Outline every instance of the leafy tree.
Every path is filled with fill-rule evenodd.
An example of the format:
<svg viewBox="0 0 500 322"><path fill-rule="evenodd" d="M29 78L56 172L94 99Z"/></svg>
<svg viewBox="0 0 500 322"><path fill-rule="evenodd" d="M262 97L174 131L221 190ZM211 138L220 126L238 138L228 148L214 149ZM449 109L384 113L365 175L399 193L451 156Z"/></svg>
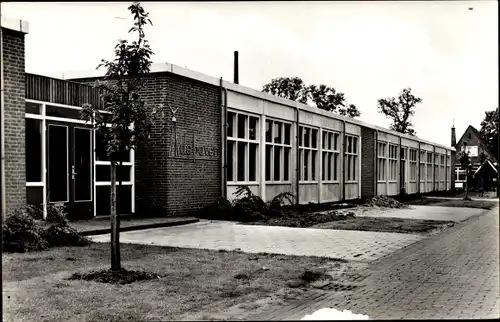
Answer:
<svg viewBox="0 0 500 322"><path fill-rule="evenodd" d="M465 170L465 181L464 192L465 190L464 200L469 200L468 193L468 184L470 171L472 167L472 163L470 158L469 156L469 152L465 149L459 152L458 153L458 157L461 165Z"/></svg>
<svg viewBox="0 0 500 322"><path fill-rule="evenodd" d="M135 2L127 8L133 16L135 22L129 33L138 37L131 44L126 40L119 40L114 52L114 60L110 61L104 60L97 68L105 67L106 71L102 81L96 82L95 86L102 95L104 106L101 112L96 105L84 104L82 112L82 119L93 120L92 124L94 129L102 135L102 142L106 147L106 152L111 164L111 200L110 204L111 226L111 271L121 270L119 240L119 228L120 222L117 210L116 176L117 168L120 174L124 157L131 149L135 149L139 143L147 138L151 128L155 113L147 109L139 91L143 88L144 78L149 72L151 63L150 56L154 54L145 38L144 27L148 24L153 25L140 3ZM119 178L120 191L122 183Z"/></svg>
<svg viewBox="0 0 500 322"><path fill-rule="evenodd" d="M305 104L312 103L318 108L345 116L354 117L359 117L361 113L354 104L347 104L344 93L337 92L334 88L324 85L306 85L302 79L298 77L280 77L271 80L271 82L263 86L262 91L272 94L276 96L295 101Z"/></svg>
<svg viewBox="0 0 500 322"><path fill-rule="evenodd" d="M391 129L398 132L416 136L416 131L412 128L413 124L409 120L412 115L414 115L416 105L422 102L421 98L414 96L411 92L411 88L407 88L402 91L397 99L393 97L385 99L378 99L378 106L379 112L384 114L388 118L392 120Z"/></svg>
<svg viewBox="0 0 500 322"><path fill-rule="evenodd" d="M482 138L487 145L490 151L498 158L499 148L499 135L498 131L499 125L499 111L498 107L494 110L485 112L485 117L481 123L480 134Z"/></svg>

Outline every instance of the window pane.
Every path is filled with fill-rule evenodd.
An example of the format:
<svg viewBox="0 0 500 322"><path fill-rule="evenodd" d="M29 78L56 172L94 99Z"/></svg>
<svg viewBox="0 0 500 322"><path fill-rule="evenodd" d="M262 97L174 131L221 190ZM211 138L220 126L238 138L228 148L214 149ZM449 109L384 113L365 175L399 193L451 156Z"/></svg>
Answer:
<svg viewBox="0 0 500 322"><path fill-rule="evenodd" d="M350 161L351 155L347 155L346 161L347 165L346 164L347 168L347 179L348 181L352 179L350 179L351 167L351 163Z"/></svg>
<svg viewBox="0 0 500 322"><path fill-rule="evenodd" d="M328 159L327 154L326 152L323 152L322 159L322 180L326 180L326 171L327 163ZM323 136L324 138L324 135Z"/></svg>
<svg viewBox="0 0 500 322"><path fill-rule="evenodd" d="M258 119L254 117L250 117L249 122L249 139L254 140L256 140L257 136L257 121Z"/></svg>
<svg viewBox="0 0 500 322"><path fill-rule="evenodd" d="M318 130L314 129L310 130L312 131L311 141L311 145L313 148L317 148L317 134Z"/></svg>
<svg viewBox="0 0 500 322"><path fill-rule="evenodd" d="M304 147L310 147L310 129L308 128L304 128Z"/></svg>
<svg viewBox="0 0 500 322"><path fill-rule="evenodd" d="M303 127L300 126L299 129L299 146L302 146L303 144Z"/></svg>
<svg viewBox="0 0 500 322"><path fill-rule="evenodd" d="M332 167L334 172L334 164L332 164L333 159L334 157L333 153L328 153L328 158L327 162L328 166L327 170L328 172L328 177L327 175L328 180L332 180Z"/></svg>
<svg viewBox="0 0 500 322"><path fill-rule="evenodd" d="M227 136L230 137L235 137L234 129L235 127L235 122L236 114L232 112L228 112L228 119Z"/></svg>
<svg viewBox="0 0 500 322"><path fill-rule="evenodd" d="M337 144L337 134L331 133L329 133L328 136L328 149L333 150L331 149L336 150Z"/></svg>
<svg viewBox="0 0 500 322"><path fill-rule="evenodd" d="M256 181L256 173L257 155L257 149L258 145L254 143L250 143L249 158L249 181Z"/></svg>
<svg viewBox="0 0 500 322"><path fill-rule="evenodd" d="M312 151L311 169L311 180L316 180L316 165L317 155L317 151Z"/></svg>
<svg viewBox="0 0 500 322"><path fill-rule="evenodd" d="M326 149L328 147L327 143L328 133L324 131L322 133L322 145L321 145L323 149Z"/></svg>
<svg viewBox="0 0 500 322"><path fill-rule="evenodd" d="M290 156L290 152L291 148L285 147L284 150L284 181L286 181L290 180L289 177L289 172Z"/></svg>
<svg viewBox="0 0 500 322"><path fill-rule="evenodd" d="M308 150L304 150L304 167L303 165L304 173L304 178L303 176L304 181L308 181L309 179L308 170L309 172L309 159L310 151Z"/></svg>
<svg viewBox="0 0 500 322"><path fill-rule="evenodd" d="M234 149L235 142L233 141L228 141L227 144L227 181L235 181L235 179L233 175Z"/></svg>
<svg viewBox="0 0 500 322"><path fill-rule="evenodd" d="M282 123L280 122L274 122L274 129L273 133L274 139L274 143L282 143Z"/></svg>
<svg viewBox="0 0 500 322"><path fill-rule="evenodd" d="M272 121L268 120L266 120L266 142L272 142Z"/></svg>
<svg viewBox="0 0 500 322"><path fill-rule="evenodd" d="M289 124L284 124L285 134L284 140L284 144L291 144L290 137L291 139L291 125Z"/></svg>
<svg viewBox="0 0 500 322"><path fill-rule="evenodd" d="M110 167L111 169L110 165L96 165L96 181L103 182L110 182L111 178ZM117 166L116 173L117 173L116 177L117 185L119 181L119 180L126 181L130 181L131 177L130 175L131 173L131 166L122 166L122 167L121 171L119 171Z"/></svg>
<svg viewBox="0 0 500 322"><path fill-rule="evenodd" d="M237 180L240 181L245 181L245 159L246 149L247 143L242 142L238 142L238 149L237 154L238 152L237 161Z"/></svg>
<svg viewBox="0 0 500 322"><path fill-rule="evenodd" d="M238 138L245 138L246 127L245 123L246 123L247 116L246 115L238 114L238 125L237 123L238 131Z"/></svg>
<svg viewBox="0 0 500 322"><path fill-rule="evenodd" d="M266 161L265 168L265 177L266 181L270 181L271 179L271 170L272 164L271 166L272 154L272 145L266 145L266 153L265 157Z"/></svg>
<svg viewBox="0 0 500 322"><path fill-rule="evenodd" d="M352 139L352 153L355 153L356 155L357 151L357 139L358 138L354 137Z"/></svg>
<svg viewBox="0 0 500 322"><path fill-rule="evenodd" d="M42 182L42 121L33 119L25 119L25 142L26 164L26 182Z"/></svg>
<svg viewBox="0 0 500 322"><path fill-rule="evenodd" d="M26 102L25 111L26 113L35 114L41 114L41 105L36 103Z"/></svg>
<svg viewBox="0 0 500 322"><path fill-rule="evenodd" d="M299 175L299 180L303 180L303 175L304 177L303 171L304 173L303 168L304 163L303 158L303 154L304 150L300 149L299 152L298 160L299 164L298 163Z"/></svg>
<svg viewBox="0 0 500 322"><path fill-rule="evenodd" d="M356 163L356 156L352 155L354 156L351 156L352 160L352 180L356 180L356 168L357 170Z"/></svg>
<svg viewBox="0 0 500 322"><path fill-rule="evenodd" d="M58 106L46 105L46 115L48 116L66 118L78 119L82 119L81 116L81 111L80 109L76 109L63 107Z"/></svg>
<svg viewBox="0 0 500 322"><path fill-rule="evenodd" d="M333 135L334 140L333 149L336 151L338 151L339 145L339 135L340 134L336 133L334 134Z"/></svg>
<svg viewBox="0 0 500 322"><path fill-rule="evenodd" d="M68 126L63 126L49 125L47 133L48 137L48 147L47 145L48 153L48 184L49 202L68 202L68 183L69 179L68 158Z"/></svg>
<svg viewBox="0 0 500 322"><path fill-rule="evenodd" d="M43 204L43 187L26 187L26 196L27 200L26 200L28 205L37 206L42 206Z"/></svg>
<svg viewBox="0 0 500 322"><path fill-rule="evenodd" d="M274 149L274 181L280 181L280 173L281 155L281 149L283 149L279 146L275 146Z"/></svg>
<svg viewBox="0 0 500 322"><path fill-rule="evenodd" d="M338 180L338 175L339 169L338 162L339 154L335 153L333 158L334 162L333 169L333 180Z"/></svg>

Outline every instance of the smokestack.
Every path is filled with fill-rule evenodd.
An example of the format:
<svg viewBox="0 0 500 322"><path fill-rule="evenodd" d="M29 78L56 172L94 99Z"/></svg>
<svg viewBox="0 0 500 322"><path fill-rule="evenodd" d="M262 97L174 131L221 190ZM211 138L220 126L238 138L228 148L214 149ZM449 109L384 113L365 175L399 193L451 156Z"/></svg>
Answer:
<svg viewBox="0 0 500 322"><path fill-rule="evenodd" d="M454 121L451 129L451 146L454 147L456 146L456 134L454 125Z"/></svg>
<svg viewBox="0 0 500 322"><path fill-rule="evenodd" d="M239 84L239 68L238 55L238 51L234 51L234 82L235 84Z"/></svg>

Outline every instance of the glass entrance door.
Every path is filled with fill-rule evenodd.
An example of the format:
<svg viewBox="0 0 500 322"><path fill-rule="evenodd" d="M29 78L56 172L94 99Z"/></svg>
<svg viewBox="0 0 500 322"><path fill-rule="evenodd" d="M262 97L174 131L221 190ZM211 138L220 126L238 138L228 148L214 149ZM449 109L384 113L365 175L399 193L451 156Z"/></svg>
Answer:
<svg viewBox="0 0 500 322"><path fill-rule="evenodd" d="M83 125L58 122L47 122L47 164L48 202L52 204L64 205L68 212L68 216L72 219L87 219L93 217L93 138L92 129Z"/></svg>

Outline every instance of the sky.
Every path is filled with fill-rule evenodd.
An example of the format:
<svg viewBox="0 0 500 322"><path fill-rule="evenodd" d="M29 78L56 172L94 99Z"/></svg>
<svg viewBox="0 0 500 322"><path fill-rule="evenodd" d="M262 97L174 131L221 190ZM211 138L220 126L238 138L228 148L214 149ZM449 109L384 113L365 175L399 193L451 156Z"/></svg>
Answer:
<svg viewBox="0 0 500 322"><path fill-rule="evenodd" d="M479 129L485 111L494 110L498 105L498 2L486 0L474 1L404 1L266 2L143 2L144 9L149 12L153 25L145 30L154 52L154 63L168 62L229 81L233 80L233 51L239 50L239 84L259 90L275 77L301 77L306 84L326 84L345 94L347 101L356 105L362 114L360 120L388 128L390 122L377 110L377 99L395 97L405 88L411 87L413 93L424 100L416 108L412 121L418 136L423 139L450 146L450 127L455 124L458 140L469 124ZM1 11L4 16L28 21L31 29L26 37L26 72L51 76L56 72L95 69L103 58L110 59L118 39L125 37L133 19L127 9L130 2L1 2Z"/></svg>

